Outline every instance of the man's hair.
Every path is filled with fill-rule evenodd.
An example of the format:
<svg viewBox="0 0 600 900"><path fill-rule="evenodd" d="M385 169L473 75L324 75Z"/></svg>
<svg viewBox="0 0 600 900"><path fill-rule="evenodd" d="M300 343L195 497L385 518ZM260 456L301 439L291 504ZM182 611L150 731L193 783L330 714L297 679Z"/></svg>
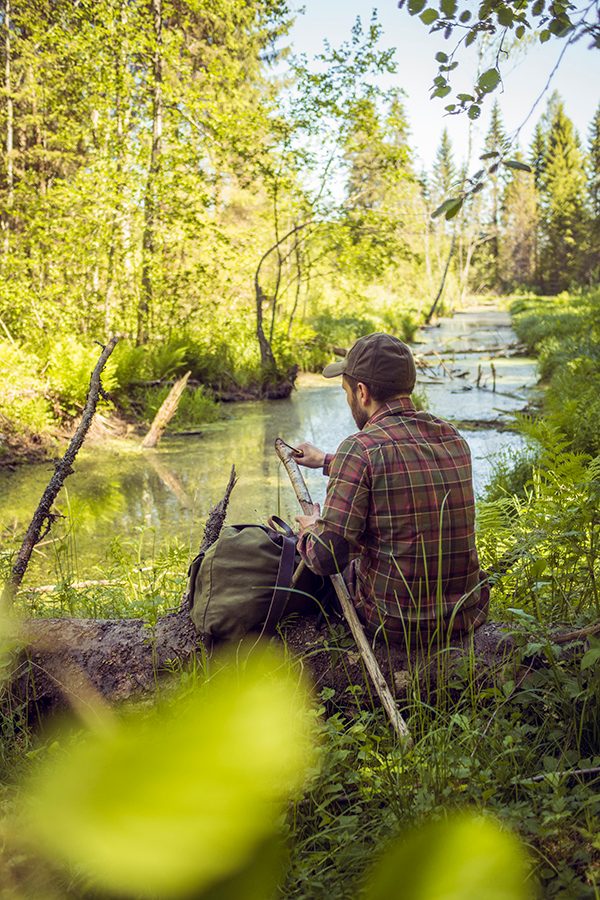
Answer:
<svg viewBox="0 0 600 900"><path fill-rule="evenodd" d="M394 397L398 396L400 392L397 387L391 387L374 384L369 384L363 381L362 383L368 388L372 398L375 402L384 402ZM354 396L360 380L353 376L344 373L343 377L349 386Z"/></svg>

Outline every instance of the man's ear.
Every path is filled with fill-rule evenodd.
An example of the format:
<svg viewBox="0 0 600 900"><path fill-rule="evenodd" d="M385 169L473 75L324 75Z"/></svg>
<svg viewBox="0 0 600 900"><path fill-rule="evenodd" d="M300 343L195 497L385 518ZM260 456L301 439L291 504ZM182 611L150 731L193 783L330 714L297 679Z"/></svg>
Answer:
<svg viewBox="0 0 600 900"><path fill-rule="evenodd" d="M357 387L357 392L359 399L364 406L368 405L371 399L371 395L368 386L361 382L358 382Z"/></svg>

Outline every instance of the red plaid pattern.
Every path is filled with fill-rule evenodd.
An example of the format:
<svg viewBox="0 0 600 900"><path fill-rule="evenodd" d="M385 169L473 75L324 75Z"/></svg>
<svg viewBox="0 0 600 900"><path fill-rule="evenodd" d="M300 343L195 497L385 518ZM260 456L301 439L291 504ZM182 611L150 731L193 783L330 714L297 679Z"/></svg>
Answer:
<svg viewBox="0 0 600 900"><path fill-rule="evenodd" d="M383 625L390 636L401 638L415 629L433 631L439 626L458 631L485 621L490 594L479 564L475 541L475 509L469 446L452 425L428 413L416 410L410 398L399 398L380 407L361 432L345 439L333 456L327 456L324 471L330 478L321 519L300 538L299 549L308 566L321 555L328 535L340 535L350 544L353 566L356 608L372 634Z"/></svg>

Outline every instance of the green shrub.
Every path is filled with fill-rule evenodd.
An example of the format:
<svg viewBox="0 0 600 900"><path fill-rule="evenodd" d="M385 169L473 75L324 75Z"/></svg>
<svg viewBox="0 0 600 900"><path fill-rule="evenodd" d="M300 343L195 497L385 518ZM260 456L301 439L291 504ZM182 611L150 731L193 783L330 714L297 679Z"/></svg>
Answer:
<svg viewBox="0 0 600 900"><path fill-rule="evenodd" d="M47 384L40 374L41 363L38 357L9 342L2 342L0 346L0 371L2 375L0 382L0 413L17 431L28 430L34 432L41 432L48 427L51 421L50 405L47 398Z"/></svg>
<svg viewBox="0 0 600 900"><path fill-rule="evenodd" d="M71 416L80 412L85 403L89 388L91 374L98 360L100 349L98 345L91 340L87 341L71 336L64 336L50 344L47 361L47 374L52 392L57 399L63 413ZM117 386L116 372L117 366L116 360L111 356L106 363L102 375L102 384L105 391L110 392Z"/></svg>
<svg viewBox="0 0 600 900"><path fill-rule="evenodd" d="M503 615L507 607L518 607L536 616L541 622L574 621L578 616L597 617L600 613L600 522L597 511L600 504L600 457L590 462L587 456L570 451L568 441L554 426L540 423L528 426L531 436L537 438L540 456L531 464L531 475L518 493L500 495L500 482L493 486L478 509L478 543L483 566L495 573L493 596L497 614ZM506 482L515 484L519 476L523 478L522 472L503 476Z"/></svg>
<svg viewBox="0 0 600 900"><path fill-rule="evenodd" d="M170 424L170 430L184 430L193 428L206 423L216 421L220 416L220 409L213 397L209 395L203 386L193 387L187 386L182 395L176 413ZM145 390L142 396L142 406L140 412L140 418L145 422L150 423L171 389L170 384L159 387L152 387Z"/></svg>
<svg viewBox="0 0 600 900"><path fill-rule="evenodd" d="M600 290L578 297L571 297L565 293L555 298L529 298L525 301L516 301L511 307L515 329L520 339L525 342L530 350L539 354L539 373L548 384L544 402L544 411L549 421L565 435L575 451L595 454L600 452Z"/></svg>

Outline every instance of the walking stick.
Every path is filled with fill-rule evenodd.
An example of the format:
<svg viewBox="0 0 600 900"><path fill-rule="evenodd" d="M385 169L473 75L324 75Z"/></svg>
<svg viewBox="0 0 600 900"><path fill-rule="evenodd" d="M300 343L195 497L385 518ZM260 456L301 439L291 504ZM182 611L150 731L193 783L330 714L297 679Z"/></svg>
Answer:
<svg viewBox="0 0 600 900"><path fill-rule="evenodd" d="M408 727L398 709L361 624L344 580L341 574L332 574L330 578L345 618L353 636L361 656L393 728L404 743L408 746L413 745ZM304 514L311 515L315 509L309 491L299 467L288 446L278 437L275 441L275 450L286 470L297 498Z"/></svg>

